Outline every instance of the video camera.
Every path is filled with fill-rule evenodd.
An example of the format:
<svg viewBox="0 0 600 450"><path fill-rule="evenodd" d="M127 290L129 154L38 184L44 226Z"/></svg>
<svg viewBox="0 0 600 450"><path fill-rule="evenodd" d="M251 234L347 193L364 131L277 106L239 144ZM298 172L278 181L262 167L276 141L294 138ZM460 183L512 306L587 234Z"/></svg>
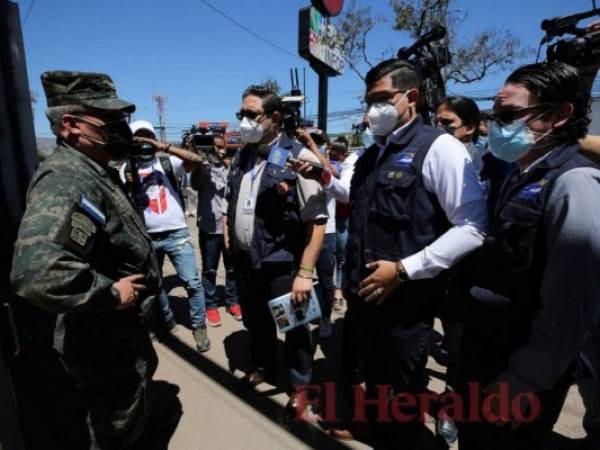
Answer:
<svg viewBox="0 0 600 450"><path fill-rule="evenodd" d="M201 125L191 127L183 136L183 146L187 147L188 141L190 142L193 151L205 161L216 162L219 157L215 154L214 140L215 136L224 136L225 132L225 127L218 125L207 124L207 125L199 124Z"/></svg>
<svg viewBox="0 0 600 450"><path fill-rule="evenodd" d="M441 25L436 25L428 32L424 34L414 43L409 47L404 47L398 50L397 54L397 58L411 63L417 70L423 82L422 92L425 110L421 111L427 121L428 116L428 111L433 111L435 107L445 96L445 87L444 80L441 73L441 69L452 61L448 46L445 40L447 33L446 28Z"/></svg>
<svg viewBox="0 0 600 450"><path fill-rule="evenodd" d="M584 28L577 27L579 21L596 16L600 16L600 9L597 9L594 1L592 10L567 16L558 17L550 19L543 20L541 24L541 29L547 33L542 40L541 45L566 34L571 35L576 37L569 39L560 39L547 46L547 58L548 62L563 62L575 66L579 66L591 63L597 63L600 59L600 31L589 32Z"/></svg>
<svg viewBox="0 0 600 450"><path fill-rule="evenodd" d="M293 136L298 128L304 128L308 125L302 116L301 109L305 97L299 87L298 69L295 69L290 69L291 87L292 88L288 95L283 96L281 99L283 106L283 129L289 136Z"/></svg>

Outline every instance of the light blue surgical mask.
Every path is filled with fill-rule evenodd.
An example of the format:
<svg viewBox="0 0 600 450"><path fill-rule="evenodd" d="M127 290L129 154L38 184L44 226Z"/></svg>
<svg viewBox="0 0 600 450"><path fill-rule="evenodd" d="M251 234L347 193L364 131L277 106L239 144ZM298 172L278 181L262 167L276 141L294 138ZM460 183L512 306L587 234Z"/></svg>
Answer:
<svg viewBox="0 0 600 450"><path fill-rule="evenodd" d="M364 132L362 134L362 139L363 145L366 149L370 147L375 143L374 139L373 134L370 128L366 128Z"/></svg>
<svg viewBox="0 0 600 450"><path fill-rule="evenodd" d="M500 159L508 162L512 162L516 161L528 153L536 142L535 133L528 127L526 122L517 120L508 125L501 125L495 120L490 122L488 137L489 147L492 154Z"/></svg>

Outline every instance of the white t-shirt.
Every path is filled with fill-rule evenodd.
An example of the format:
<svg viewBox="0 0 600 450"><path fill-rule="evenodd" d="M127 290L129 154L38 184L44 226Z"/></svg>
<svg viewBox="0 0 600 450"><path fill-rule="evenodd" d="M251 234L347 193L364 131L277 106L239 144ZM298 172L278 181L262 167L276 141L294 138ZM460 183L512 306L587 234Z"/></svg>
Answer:
<svg viewBox="0 0 600 450"><path fill-rule="evenodd" d="M167 231L173 231L187 227L183 206L177 192L176 187L172 186L158 158L148 163L139 163L138 172L142 186L148 198L148 205L144 211L145 224L149 233L155 233ZM169 156L176 179L181 179L185 174L183 167L183 161L175 156ZM125 165L120 170L121 179L125 179L124 173Z"/></svg>

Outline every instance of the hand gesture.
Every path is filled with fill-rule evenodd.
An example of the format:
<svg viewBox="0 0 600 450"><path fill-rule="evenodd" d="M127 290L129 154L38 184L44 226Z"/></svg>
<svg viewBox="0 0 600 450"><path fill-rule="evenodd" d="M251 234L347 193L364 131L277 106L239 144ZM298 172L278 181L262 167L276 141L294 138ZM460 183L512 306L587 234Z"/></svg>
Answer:
<svg viewBox="0 0 600 450"><path fill-rule="evenodd" d="M113 284L113 286L119 293L119 303L114 309L121 310L134 306L139 297L139 291L145 290L147 287L139 282L144 279L144 274L135 274L122 278Z"/></svg>

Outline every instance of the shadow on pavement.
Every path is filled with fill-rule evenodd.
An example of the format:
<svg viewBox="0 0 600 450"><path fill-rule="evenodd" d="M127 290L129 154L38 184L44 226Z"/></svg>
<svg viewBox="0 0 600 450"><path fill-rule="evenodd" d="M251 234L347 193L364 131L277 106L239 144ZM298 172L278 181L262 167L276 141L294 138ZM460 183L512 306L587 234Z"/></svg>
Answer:
<svg viewBox="0 0 600 450"><path fill-rule="evenodd" d="M342 443L331 438L323 432L308 423L300 422L287 426L283 426L280 421L282 416L283 408L279 403L265 395L251 390L242 392L239 391L240 380L214 362L198 353L175 336L171 335L161 342L173 352L230 392L253 408L265 418L287 430L291 434L311 447L326 450L345 450L349 448ZM244 335L235 336L231 342L236 342ZM247 341L244 345L248 346Z"/></svg>

